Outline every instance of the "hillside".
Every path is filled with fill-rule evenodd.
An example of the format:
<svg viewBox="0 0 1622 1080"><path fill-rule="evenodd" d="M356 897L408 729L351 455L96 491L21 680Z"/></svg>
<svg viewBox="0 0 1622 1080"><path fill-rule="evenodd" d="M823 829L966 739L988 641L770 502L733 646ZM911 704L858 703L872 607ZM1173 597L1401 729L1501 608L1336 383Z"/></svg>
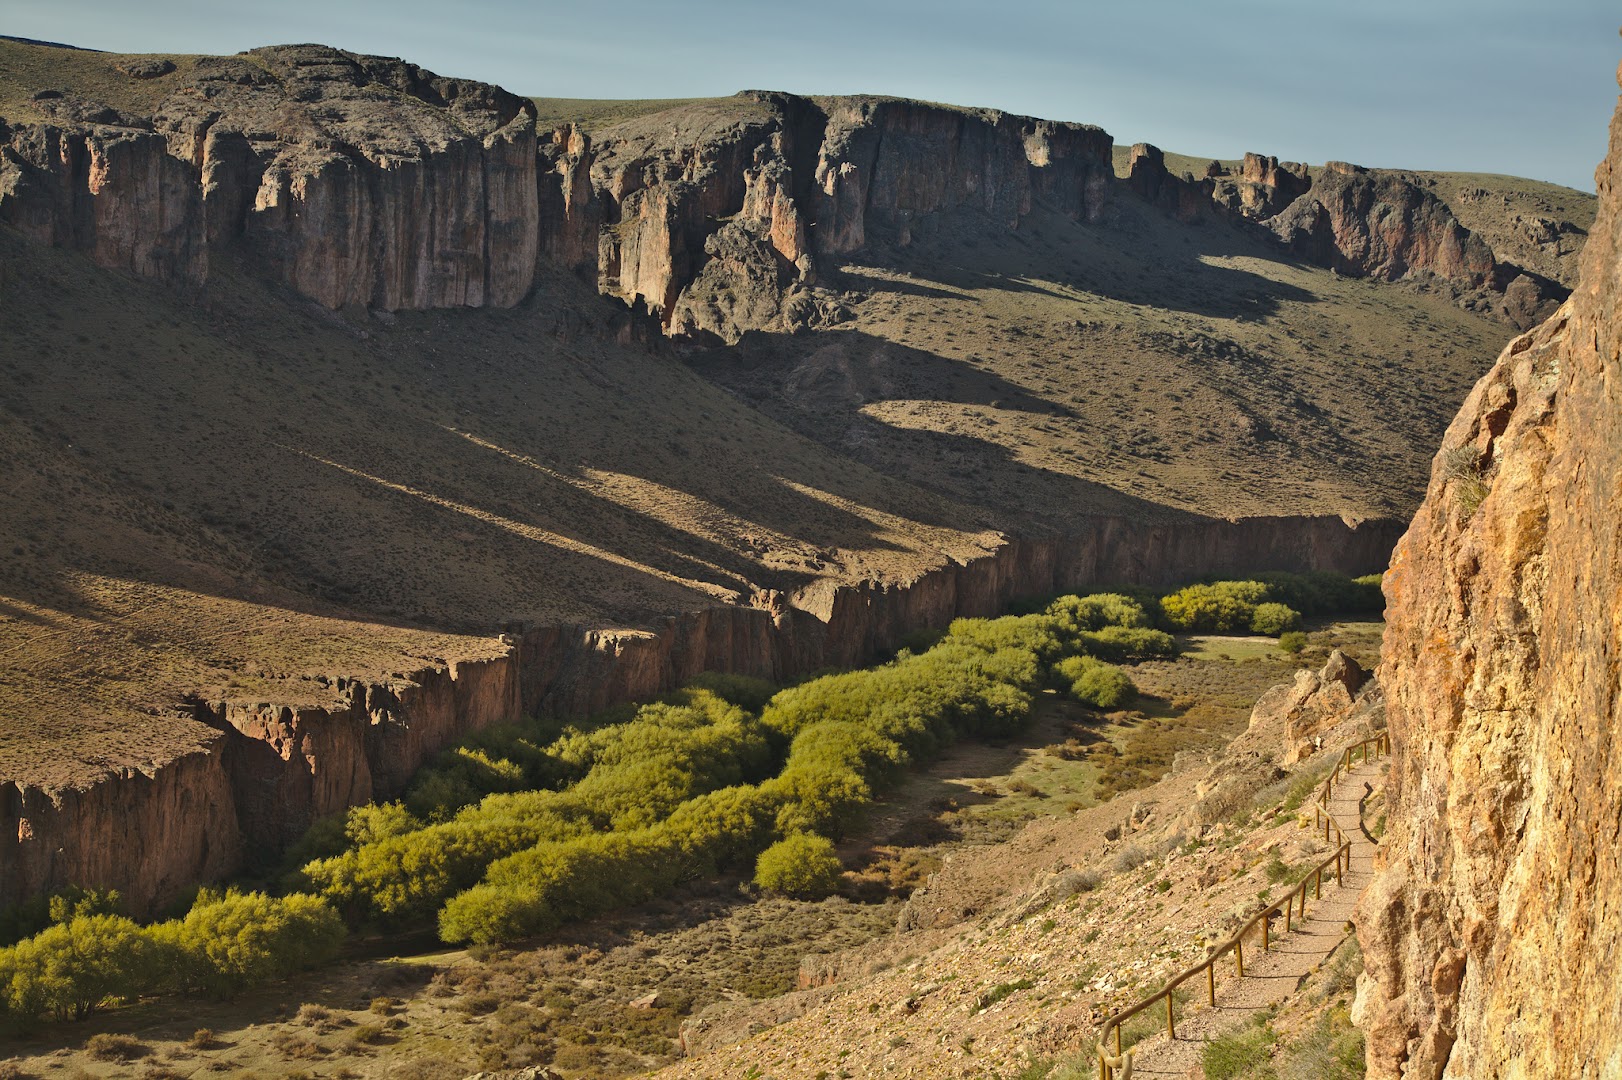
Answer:
<svg viewBox="0 0 1622 1080"><path fill-rule="evenodd" d="M1458 281L1441 260L1392 282L1389 260L1354 273L1316 264L1209 197L1189 202L1147 165L1116 178L1109 135L1096 128L916 102L758 93L671 105L537 102L391 60L294 45L229 57L124 57L0 41L0 373L0 461L8 478L0 521L0 780L6 781L0 902L72 880L102 880L151 906L287 840L314 816L399 788L413 768L460 733L533 710L576 716L718 667L780 679L869 659L916 629L1065 587L1267 567L1375 569L1424 486L1424 456L1507 332L1502 284L1465 258ZM1424 214L1388 247L1411 258L1428 232L1478 258L1444 207L1413 194ZM1545 209L1583 216L1578 197Z"/></svg>

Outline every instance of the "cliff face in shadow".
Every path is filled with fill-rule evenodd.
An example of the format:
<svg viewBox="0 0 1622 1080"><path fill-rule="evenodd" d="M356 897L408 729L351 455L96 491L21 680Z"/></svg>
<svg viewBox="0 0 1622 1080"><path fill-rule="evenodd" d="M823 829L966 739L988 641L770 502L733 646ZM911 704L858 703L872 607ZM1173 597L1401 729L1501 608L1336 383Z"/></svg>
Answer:
<svg viewBox="0 0 1622 1080"><path fill-rule="evenodd" d="M1622 744L1616 735L1622 716L1622 408L1622 119L1612 122L1609 155L1596 174L1601 204L1573 298L1542 326L1512 342L1474 390L1446 434L1424 503L1396 552L1385 585L1389 606L1382 667L1394 744L1392 827L1381 848L1382 870L1363 900L1357 921L1368 969L1359 991L1358 1018L1368 1035L1370 1078L1622 1076L1622 998L1616 974L1622 955Z"/></svg>
<svg viewBox="0 0 1622 1080"><path fill-rule="evenodd" d="M212 880L269 860L320 816L401 792L415 769L465 734L533 712L575 717L678 687L704 671L730 671L785 681L829 666L858 666L897 648L907 633L964 616L1000 614L1012 600L1100 582L1162 584L1206 573L1268 568L1363 571L1382 562L1397 528L1393 522L1369 522L1353 529L1337 518L1282 518L1152 524L1100 518L1091 532L1063 539L1011 541L991 554L890 586L813 585L794 595L761 591L748 606L716 607L669 617L652 632L609 632L577 627L538 627L506 636L507 654L492 660L425 668L385 685L354 682L337 688L347 705L312 709L196 699L189 707L195 719L220 732L210 747L148 768L111 771L92 783L57 790L10 782L0 786L0 905L72 883L118 888L134 912L153 912L198 881Z"/></svg>

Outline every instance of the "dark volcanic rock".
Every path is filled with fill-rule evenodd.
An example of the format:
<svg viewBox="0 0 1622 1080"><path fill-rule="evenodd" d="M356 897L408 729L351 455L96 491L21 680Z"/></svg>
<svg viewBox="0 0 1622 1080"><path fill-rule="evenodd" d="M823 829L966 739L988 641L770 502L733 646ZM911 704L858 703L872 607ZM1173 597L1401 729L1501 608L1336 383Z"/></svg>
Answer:
<svg viewBox="0 0 1622 1080"><path fill-rule="evenodd" d="M1310 190L1266 223L1288 247L1310 260L1350 275L1395 280L1420 269L1472 288L1491 284L1496 263L1490 247L1459 224L1447 206L1431 193L1399 177L1376 173L1341 162L1331 162L1322 170Z"/></svg>

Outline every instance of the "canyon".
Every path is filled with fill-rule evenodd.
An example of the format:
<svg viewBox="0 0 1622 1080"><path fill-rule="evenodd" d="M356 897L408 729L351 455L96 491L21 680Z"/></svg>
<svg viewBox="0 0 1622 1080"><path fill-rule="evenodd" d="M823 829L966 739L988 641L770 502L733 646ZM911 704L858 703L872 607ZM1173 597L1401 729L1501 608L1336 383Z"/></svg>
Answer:
<svg viewBox="0 0 1622 1080"><path fill-rule="evenodd" d="M341 704L319 707L195 699L182 707L203 729L196 751L144 767L117 769L64 788L12 780L0 789L0 864L8 903L84 881L120 890L131 910L145 914L159 910L197 881L217 879L273 858L319 818L357 804L399 796L415 770L464 735L526 715L586 716L623 702L647 700L711 671L734 672L782 683L825 669L858 667L894 651L912 632L945 625L957 617L1001 614L1016 599L1051 595L1100 582L1161 586L1202 574L1271 569L1361 572L1380 563L1396 536L1396 523L1281 518L1149 526L1122 520L1099 520L1093 534L1046 541L1010 541L990 554L892 585L813 587L800 596L760 593L746 606L712 608L662 619L654 630L627 634L553 625L504 635L499 656L423 669L382 685L340 678L331 681Z"/></svg>
<svg viewBox="0 0 1622 1080"><path fill-rule="evenodd" d="M398 61L305 44L219 57L120 58L0 41L0 295L7 311L0 459L9 479L0 546L0 905L72 883L118 887L135 913L153 914L197 884L268 864L317 817L400 792L413 770L464 734L533 713L574 719L723 670L781 681L883 658L916 631L1067 589L1275 569L1380 570L1416 504L1387 582L1391 625L1382 672L1397 757L1385 866L1359 914L1371 1076L1610 1074L1621 1066L1615 998L1583 997L1616 966L1617 655L1616 140L1593 201L1531 185L1265 158L1196 164L1089 126L882 97L810 98L770 90L553 125L535 100ZM1481 378L1504 334L1538 323ZM1552 1020L1520 1002L1579 1001ZM1416 449L1442 444L1429 476Z"/></svg>
<svg viewBox="0 0 1622 1080"><path fill-rule="evenodd" d="M756 91L627 120L599 143L574 124L538 131L534 103L493 86L438 76L402 61L304 45L256 49L233 57L184 58L159 74L129 75L112 102L53 86L33 90L0 130L0 220L37 240L83 251L100 265L176 283L201 284L227 245L245 243L268 271L328 308L362 305L388 311L514 305L534 288L538 258L592 275L603 292L657 314L668 333L735 340L744 331L808 325L830 316L814 291L818 264L884 239L907 245L918 222L949 211L971 210L1012 230L1039 201L1058 213L1096 223L1114 186L1111 136L1097 127L884 98L815 98ZM1249 153L1237 171L1213 162L1205 177L1174 176L1157 148L1142 143L1131 150L1128 190L1189 222L1204 213L1257 224L1298 256L1342 273L1393 280L1419 272L1483 294L1499 311L1528 326L1568 292L1567 284L1497 259L1434 192L1403 175L1332 162L1317 171Z"/></svg>

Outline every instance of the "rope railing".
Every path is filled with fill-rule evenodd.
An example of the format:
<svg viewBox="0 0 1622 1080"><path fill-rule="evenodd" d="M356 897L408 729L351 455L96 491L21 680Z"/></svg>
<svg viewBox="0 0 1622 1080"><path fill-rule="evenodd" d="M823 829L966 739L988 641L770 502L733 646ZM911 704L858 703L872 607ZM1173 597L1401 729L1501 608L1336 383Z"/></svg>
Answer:
<svg viewBox="0 0 1622 1080"><path fill-rule="evenodd" d="M1336 784L1351 770L1377 756L1389 753L1389 734L1384 732L1345 749L1319 790L1314 802L1315 826L1323 828L1325 841L1333 839L1338 845L1331 856L1307 872L1290 894L1263 907L1228 939L1208 952L1206 958L1172 978L1156 993L1109 1017L1101 1030L1097 1045L1100 1080L1131 1080L1133 1051L1129 1048L1123 1050L1121 1028L1126 1021L1164 1001L1167 1037L1175 1038L1174 992L1183 984L1204 973L1209 1005L1215 1006L1215 969L1218 962L1231 952L1234 957L1236 978L1244 978L1244 940L1259 924L1262 950L1270 951L1273 920L1283 915L1286 933L1292 932L1297 921L1306 922L1308 890L1321 901L1325 874L1332 871L1336 886L1351 869L1351 841L1327 809ZM1113 1034L1114 1053L1108 1048Z"/></svg>

